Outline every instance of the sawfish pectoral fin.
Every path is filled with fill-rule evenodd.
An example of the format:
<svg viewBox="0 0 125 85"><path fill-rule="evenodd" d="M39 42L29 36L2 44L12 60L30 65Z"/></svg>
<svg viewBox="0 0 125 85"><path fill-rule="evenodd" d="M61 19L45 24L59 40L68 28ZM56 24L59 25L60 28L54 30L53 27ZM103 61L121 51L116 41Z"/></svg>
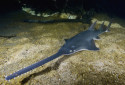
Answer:
<svg viewBox="0 0 125 85"><path fill-rule="evenodd" d="M69 39L64 39L66 43Z"/></svg>
<svg viewBox="0 0 125 85"><path fill-rule="evenodd" d="M92 50L96 51L100 49L98 48L97 48L93 39L88 42L89 46L88 44L88 50Z"/></svg>
<svg viewBox="0 0 125 85"><path fill-rule="evenodd" d="M92 39L96 40L100 40L100 38L101 37L97 36Z"/></svg>

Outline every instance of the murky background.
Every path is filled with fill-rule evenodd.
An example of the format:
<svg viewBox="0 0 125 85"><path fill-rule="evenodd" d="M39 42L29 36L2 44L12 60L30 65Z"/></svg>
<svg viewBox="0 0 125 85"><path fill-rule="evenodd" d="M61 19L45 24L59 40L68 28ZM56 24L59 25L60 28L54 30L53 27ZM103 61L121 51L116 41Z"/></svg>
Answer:
<svg viewBox="0 0 125 85"><path fill-rule="evenodd" d="M125 85L125 24L125 20L121 18L117 17L113 17L112 24L110 28L110 32L104 33L100 35L101 40L95 40L96 46L100 48L100 50L98 51L83 51L70 55L61 56L54 60L50 62L46 63L46 64L16 78L9 81L5 81L5 76L6 76L23 68L41 60L50 56L56 53L65 42L64 39L68 39L81 32L88 29L88 28L91 24L90 23L72 22L50 23L46 24L40 23L32 23L22 22L26 19L45 20L50 20L59 18L60 19L58 16L52 16L46 17L34 16L30 14L20 10L18 11L11 12L4 14L6 15L0 15L0 85ZM98 21L97 22L96 28L98 28L103 21L105 21L105 25L106 27L111 19L107 14L103 13L96 13L92 18L93 19L89 22L93 23L94 21Z"/></svg>

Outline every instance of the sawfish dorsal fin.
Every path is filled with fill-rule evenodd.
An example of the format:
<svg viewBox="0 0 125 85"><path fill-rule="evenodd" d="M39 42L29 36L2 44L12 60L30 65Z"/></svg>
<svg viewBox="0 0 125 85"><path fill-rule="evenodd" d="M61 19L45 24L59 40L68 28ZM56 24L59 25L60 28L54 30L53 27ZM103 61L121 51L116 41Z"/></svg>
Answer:
<svg viewBox="0 0 125 85"><path fill-rule="evenodd" d="M93 31L94 31L94 27L95 27L97 21L96 21L87 29Z"/></svg>
<svg viewBox="0 0 125 85"><path fill-rule="evenodd" d="M104 24L104 22L100 25L99 30L103 30Z"/></svg>
<svg viewBox="0 0 125 85"><path fill-rule="evenodd" d="M112 19L107 27L105 32L109 32L110 30L109 29L112 23Z"/></svg>

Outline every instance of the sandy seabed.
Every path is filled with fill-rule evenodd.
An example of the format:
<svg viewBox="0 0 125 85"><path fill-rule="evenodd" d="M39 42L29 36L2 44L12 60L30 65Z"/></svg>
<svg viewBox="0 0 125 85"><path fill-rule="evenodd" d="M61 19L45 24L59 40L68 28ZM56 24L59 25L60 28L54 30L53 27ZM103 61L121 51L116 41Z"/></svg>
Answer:
<svg viewBox="0 0 125 85"><path fill-rule="evenodd" d="M90 26L89 24L79 23L56 23L50 24L30 23L26 23L22 21L27 18L30 19L36 19L40 17L31 16L21 11L18 12L14 12L3 16L0 20L0 30L1 28L0 35L8 36L15 35L17 36L15 37L10 38L0 37L0 85L125 85L125 24L125 20L123 20L119 18L114 18L111 25L110 32L101 34L100 37L101 39L95 41L97 47L101 48L100 49L99 51L83 51L75 53L76 54L62 56L48 63L29 72L9 81L5 81L5 76L10 74L34 63L52 55L56 53L61 46L65 43L64 39L68 39L68 38L72 37L82 31L86 30ZM111 19L105 14L97 14L93 17L92 22L93 22L97 20L97 24L96 27L97 29L104 20L105 22L106 27Z"/></svg>

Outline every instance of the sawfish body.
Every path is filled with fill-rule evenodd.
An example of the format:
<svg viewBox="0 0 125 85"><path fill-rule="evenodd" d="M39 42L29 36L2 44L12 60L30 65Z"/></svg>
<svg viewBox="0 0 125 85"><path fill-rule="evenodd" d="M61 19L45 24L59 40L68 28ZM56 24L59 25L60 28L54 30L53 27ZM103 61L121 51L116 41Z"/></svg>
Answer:
<svg viewBox="0 0 125 85"><path fill-rule="evenodd" d="M111 24L111 21L109 24L107 28L102 27L104 26L104 22L103 22L98 30L96 30L94 29L96 22L96 20L89 28L89 29L80 33L69 39L65 39L65 44L61 47L57 53L53 55L38 62L36 62L36 63L22 69L10 75L5 77L6 80L9 80L14 78L29 71L34 69L42 65L43 65L48 62L62 55L69 55L79 51L86 50L91 50L96 51L100 49L96 47L94 40L99 39L99 36L97 36L101 34L101 33L109 31L109 28Z"/></svg>

